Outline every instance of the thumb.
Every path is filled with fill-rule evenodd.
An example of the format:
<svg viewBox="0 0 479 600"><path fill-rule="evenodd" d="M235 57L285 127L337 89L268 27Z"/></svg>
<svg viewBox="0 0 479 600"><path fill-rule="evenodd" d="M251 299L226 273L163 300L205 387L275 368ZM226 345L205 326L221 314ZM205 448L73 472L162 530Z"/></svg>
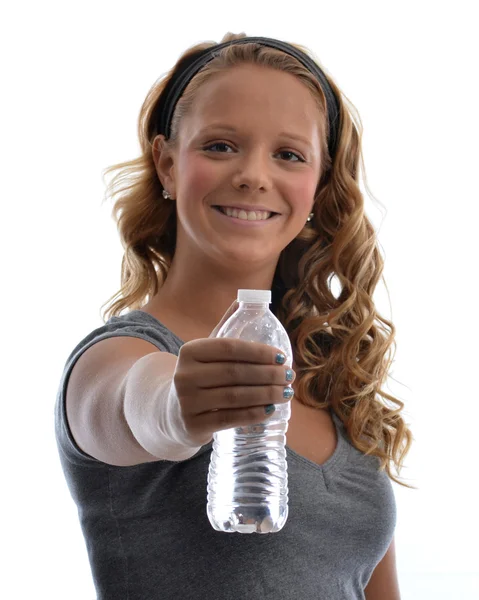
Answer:
<svg viewBox="0 0 479 600"><path fill-rule="evenodd" d="M231 305L223 316L220 321L213 330L209 336L209 338L213 338L215 337L222 326L232 314L236 311L238 307L238 303L236 299Z"/></svg>

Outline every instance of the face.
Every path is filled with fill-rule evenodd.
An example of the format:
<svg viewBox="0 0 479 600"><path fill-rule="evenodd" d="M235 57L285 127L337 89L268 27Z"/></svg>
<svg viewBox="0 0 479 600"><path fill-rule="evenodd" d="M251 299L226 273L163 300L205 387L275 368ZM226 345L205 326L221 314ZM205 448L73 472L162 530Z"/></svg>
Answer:
<svg viewBox="0 0 479 600"><path fill-rule="evenodd" d="M291 74L252 65L243 65L212 77L200 90L192 110L181 124L177 149L168 157L164 155L158 165L163 185L177 201L177 253L189 250L225 265L276 265L280 253L302 230L311 211L320 173L320 129L318 108L308 88ZM215 207L260 207L277 214L265 221L246 222L220 213Z"/></svg>

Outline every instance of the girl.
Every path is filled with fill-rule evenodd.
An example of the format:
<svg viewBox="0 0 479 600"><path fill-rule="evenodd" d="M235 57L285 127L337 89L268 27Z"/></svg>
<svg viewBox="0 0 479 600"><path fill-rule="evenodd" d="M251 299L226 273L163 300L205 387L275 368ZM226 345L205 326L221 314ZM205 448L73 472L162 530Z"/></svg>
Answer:
<svg viewBox="0 0 479 600"><path fill-rule="evenodd" d="M276 40L227 34L220 44L202 43L186 51L172 70L152 86L139 116L140 158L108 169L119 171L110 186L125 254L122 265L122 288L104 318L105 324L89 333L71 353L65 366L56 404L56 436L63 470L79 515L99 600L196 599L398 600L399 596L394 550L396 507L391 480L406 485L392 474L391 463L399 471L413 439L401 415L403 403L381 389L389 368L395 327L376 312L372 296L383 269L375 232L365 214L358 178L362 130L353 120L346 98L304 48ZM266 407L291 400L291 417L286 435L289 489L289 517L283 529L272 535L231 535L213 530L206 515L206 484L214 431L263 422ZM243 340L217 339L214 334L233 311L238 288L273 289L272 309L289 333L294 357L292 373L283 365L277 349ZM282 396L292 376L293 400ZM333 276L340 288L333 294Z"/></svg>

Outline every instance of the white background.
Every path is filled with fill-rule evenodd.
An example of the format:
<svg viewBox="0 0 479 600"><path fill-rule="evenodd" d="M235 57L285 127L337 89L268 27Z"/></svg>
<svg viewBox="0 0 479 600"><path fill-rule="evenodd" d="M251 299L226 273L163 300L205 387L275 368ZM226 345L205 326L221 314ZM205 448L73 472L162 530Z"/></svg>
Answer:
<svg viewBox="0 0 479 600"><path fill-rule="evenodd" d="M278 38L309 47L358 109L363 123L366 172L372 193L387 209L386 215L366 196L366 211L379 229L391 304L381 285L375 298L380 313L396 324L398 347L388 389L406 403L406 416L416 440L402 474L420 490L413 491L394 486L398 505L397 560L403 600L471 600L479 597L476 439L478 419L477 364L477 204L478 145L477 34L472 2L245 2L174 3L150 2L15 2L1 12L2 93L0 99L2 198L2 448L2 545L7 554L0 586L3 597L93 600L95 594L78 516L61 471L54 438L53 411L57 387L67 355L86 334L101 324L100 305L119 289L122 250L104 193L102 171L109 165L137 157L136 122L143 99L154 81L166 72L186 48L205 39L218 42L227 31Z"/></svg>

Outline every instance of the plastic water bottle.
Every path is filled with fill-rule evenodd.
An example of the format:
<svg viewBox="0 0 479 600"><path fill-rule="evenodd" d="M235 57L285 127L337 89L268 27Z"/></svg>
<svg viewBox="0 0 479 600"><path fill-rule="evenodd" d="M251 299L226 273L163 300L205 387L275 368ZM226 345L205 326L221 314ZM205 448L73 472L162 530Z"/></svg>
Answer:
<svg viewBox="0 0 479 600"><path fill-rule="evenodd" d="M274 533L282 529L288 517L288 486L286 452L286 433L291 412L291 401L275 405L274 415L257 424L214 432L213 445L208 474L207 514L212 526L216 531L247 533ZM239 307L221 327L216 337L238 338L270 345L280 349L286 357L285 365L291 367L293 358L291 344L287 333L281 323L270 310L271 290L247 290L239 289L237 298Z"/></svg>

